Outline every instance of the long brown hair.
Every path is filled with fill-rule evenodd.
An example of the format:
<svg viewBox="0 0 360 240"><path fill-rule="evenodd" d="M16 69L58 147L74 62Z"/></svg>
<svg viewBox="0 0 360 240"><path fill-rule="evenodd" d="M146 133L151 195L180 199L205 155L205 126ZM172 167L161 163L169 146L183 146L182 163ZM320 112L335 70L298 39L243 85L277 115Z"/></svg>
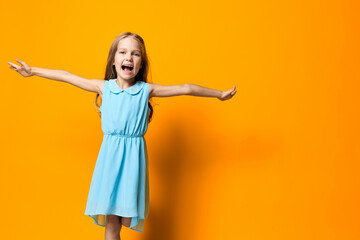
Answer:
<svg viewBox="0 0 360 240"><path fill-rule="evenodd" d="M148 74L150 70L149 64L149 60L147 55L144 40L140 36L135 33L128 32L124 32L117 36L113 42L110 48L107 61L104 80L108 81L108 80L112 79L117 78L117 72L115 66L113 63L117 49L119 41L127 37L132 37L139 42L139 44L141 47L142 66L138 73L135 77L135 82L140 81L147 82ZM100 117L101 117L100 107L97 103L98 98L100 95L98 92L95 99L95 107ZM153 108L151 104L149 98L148 105L150 112L148 122L149 124L151 120L153 113ZM150 75L151 78L151 72Z"/></svg>

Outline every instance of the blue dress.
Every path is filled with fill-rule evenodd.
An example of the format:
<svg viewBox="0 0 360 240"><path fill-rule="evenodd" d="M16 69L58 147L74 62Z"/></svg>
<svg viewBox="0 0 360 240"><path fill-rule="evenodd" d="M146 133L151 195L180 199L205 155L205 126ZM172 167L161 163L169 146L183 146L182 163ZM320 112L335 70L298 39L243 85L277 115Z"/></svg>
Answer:
<svg viewBox="0 0 360 240"><path fill-rule="evenodd" d="M105 227L106 221L106 215L116 215L126 217L131 217L131 222L130 229L143 233L144 222L148 215L149 209L149 195L148 162L147 146L144 136L147 130L148 122L148 117L150 110L148 107L149 91L149 84L142 81L137 81L136 84L124 90L119 87L115 79L110 79L104 83L102 97L102 104L100 108L101 114L101 125L103 133L103 139L94 169L86 206L85 214L94 219L94 224Z"/></svg>

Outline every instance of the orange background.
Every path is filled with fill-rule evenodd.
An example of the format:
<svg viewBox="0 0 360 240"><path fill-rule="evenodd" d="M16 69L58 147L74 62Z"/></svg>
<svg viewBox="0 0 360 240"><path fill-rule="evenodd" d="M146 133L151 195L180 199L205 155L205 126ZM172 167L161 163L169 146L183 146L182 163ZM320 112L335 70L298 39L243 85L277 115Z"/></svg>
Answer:
<svg viewBox="0 0 360 240"><path fill-rule="evenodd" d="M184 96L154 99L154 115L145 137L148 146L150 179L150 211L142 234L124 227L121 232L121 239L189 240L194 239L244 239L248 240L293 239L360 239L360 190L359 65L360 61L359 42L359 3L355 1L220 1L62 1L36 1L1 1L1 66L3 106L1 129L1 239L104 239L104 228L94 224L92 219L84 214L91 179L102 138L101 123L94 107L95 93L88 92L69 84L38 77L25 78L9 68L8 61L17 64L16 58L36 67L65 70L86 78L103 78L108 51L115 37L125 31L135 32L144 38L150 59L152 82L165 85L190 83L226 91L236 85L237 93L231 100L222 102L215 98Z"/></svg>

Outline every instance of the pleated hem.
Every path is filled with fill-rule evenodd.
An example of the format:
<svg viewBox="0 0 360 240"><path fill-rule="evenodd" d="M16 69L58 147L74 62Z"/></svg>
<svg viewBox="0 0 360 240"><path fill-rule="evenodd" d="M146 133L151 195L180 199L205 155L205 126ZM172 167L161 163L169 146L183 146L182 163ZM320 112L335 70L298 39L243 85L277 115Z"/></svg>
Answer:
<svg viewBox="0 0 360 240"><path fill-rule="evenodd" d="M105 227L106 223L106 215L114 215L126 217L131 217L131 221L130 228L131 229L138 232L143 232L143 229L145 218L142 218L138 216L124 216L124 214L118 213L86 213L84 214L90 217L94 220L94 224L98 225L99 226Z"/></svg>

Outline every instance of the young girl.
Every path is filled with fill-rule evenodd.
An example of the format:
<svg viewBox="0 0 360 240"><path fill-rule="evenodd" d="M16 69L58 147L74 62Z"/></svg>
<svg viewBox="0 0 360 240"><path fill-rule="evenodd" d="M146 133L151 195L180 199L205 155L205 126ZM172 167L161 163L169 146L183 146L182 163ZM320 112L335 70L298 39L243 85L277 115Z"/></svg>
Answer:
<svg viewBox="0 0 360 240"><path fill-rule="evenodd" d="M168 86L147 82L149 64L143 39L135 33L125 32L116 37L110 48L105 73L105 80L99 79L86 79L63 70L47 69L30 66L24 62L17 59L21 66L9 62L11 68L25 77L36 76L69 83L85 90L97 93L94 104L98 107L97 98L101 94L100 114L103 134L103 140L94 170L88 196L85 214L94 219L94 224L105 227L105 240L120 239L120 232L122 225L139 232L143 232L144 222L149 212L149 191L147 146L144 136L152 116L153 109L149 101L151 97L167 97L183 95L189 95L207 97L216 97L222 101L230 99L236 94L235 85L229 91L223 91L207 88L193 84L185 84Z"/></svg>

